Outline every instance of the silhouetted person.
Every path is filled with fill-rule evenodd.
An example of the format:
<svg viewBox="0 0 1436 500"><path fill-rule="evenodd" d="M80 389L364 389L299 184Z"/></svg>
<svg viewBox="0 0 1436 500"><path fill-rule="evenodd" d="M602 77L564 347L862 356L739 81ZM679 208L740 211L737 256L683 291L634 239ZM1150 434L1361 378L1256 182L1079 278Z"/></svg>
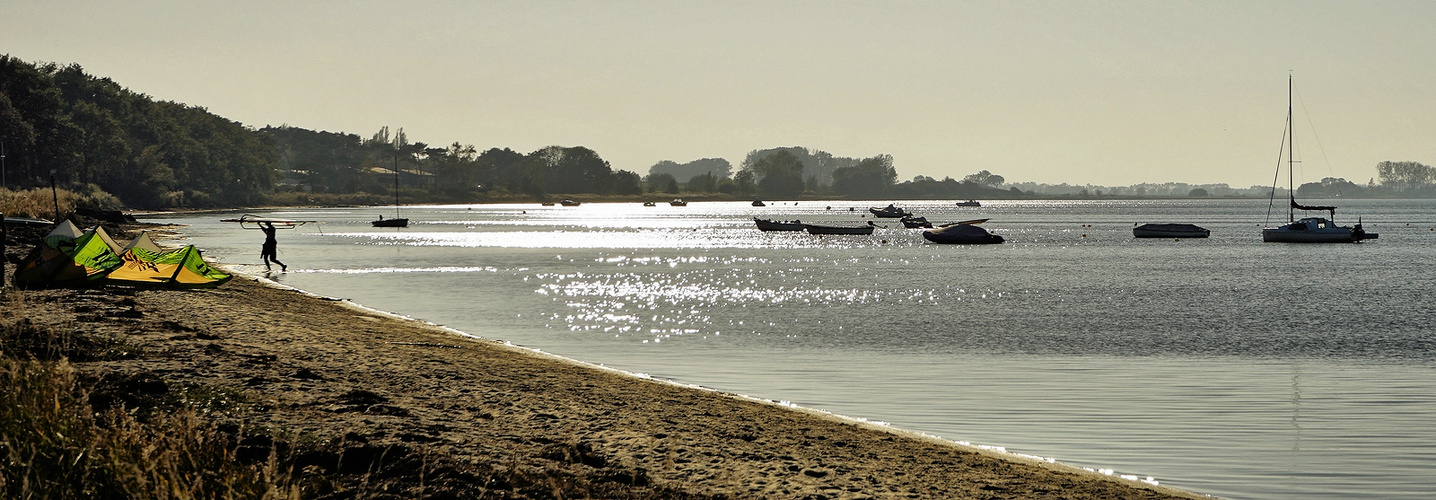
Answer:
<svg viewBox="0 0 1436 500"><path fill-rule="evenodd" d="M259 224L266 237L261 249L261 257L267 270L271 270L271 262L281 266L281 271L287 271L287 266L281 262L277 260L277 241L275 237L276 230L272 224L268 222L260 222Z"/></svg>

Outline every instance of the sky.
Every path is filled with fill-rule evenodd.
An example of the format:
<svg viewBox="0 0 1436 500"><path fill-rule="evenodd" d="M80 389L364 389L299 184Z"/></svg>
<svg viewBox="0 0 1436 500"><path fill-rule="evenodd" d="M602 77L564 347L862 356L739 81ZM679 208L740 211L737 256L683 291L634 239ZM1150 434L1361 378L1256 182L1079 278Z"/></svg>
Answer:
<svg viewBox="0 0 1436 500"><path fill-rule="evenodd" d="M461 144L529 152L551 145L589 147L617 168L645 174L653 163L719 157L738 165L751 150L798 145L849 158L892 154L901 181L922 175L943 179L987 170L1014 182L1126 185L1148 182L1225 183L1238 188L1270 185L1279 164L1286 116L1288 75L1296 81L1298 184L1338 176L1365 185L1381 160L1436 164L1436 1L871 1L411 1L0 0L0 52L28 62L71 64L153 98L197 106L255 128L280 125L369 136L386 126L434 146Z"/></svg>

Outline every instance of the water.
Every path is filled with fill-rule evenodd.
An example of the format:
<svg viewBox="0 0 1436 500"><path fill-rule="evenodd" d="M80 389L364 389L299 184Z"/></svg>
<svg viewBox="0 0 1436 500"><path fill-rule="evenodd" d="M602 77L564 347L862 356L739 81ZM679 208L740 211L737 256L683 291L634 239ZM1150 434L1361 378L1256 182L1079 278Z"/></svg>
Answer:
<svg viewBox="0 0 1436 500"><path fill-rule="evenodd" d="M270 216L324 221L279 234L280 257L291 270L274 278L289 285L613 368L864 418L944 437L1157 480L1163 484L1232 499L1343 498L1427 498L1436 488L1436 424L1436 316L1428 302L1436 259L1436 200L1344 200L1338 221L1349 225L1359 215L1381 239L1361 244L1309 245L1261 243L1266 200L1197 200L1189 201L992 201L979 208L958 208L947 202L899 202L934 222L992 217L985 226L1009 240L996 246L936 246L895 222L867 237L758 232L750 217L857 223L865 206L851 202L805 202L756 208L744 203L694 203L687 207L643 207L636 203L541 208L538 204L406 207L408 229L373 229L367 224L385 209L325 209L267 212ZM209 259L257 273L261 234L217 222L230 214L175 218ZM1129 229L1137 222L1192 222L1213 230L1209 239L1133 239Z"/></svg>

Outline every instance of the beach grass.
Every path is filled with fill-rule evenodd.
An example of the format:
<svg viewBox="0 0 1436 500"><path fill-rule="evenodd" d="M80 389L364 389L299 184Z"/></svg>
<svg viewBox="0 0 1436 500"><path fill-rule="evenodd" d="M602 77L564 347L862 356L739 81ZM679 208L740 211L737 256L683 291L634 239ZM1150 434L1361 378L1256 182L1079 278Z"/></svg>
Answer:
<svg viewBox="0 0 1436 500"><path fill-rule="evenodd" d="M62 216L73 213L79 208L87 208L107 210L118 210L122 205L119 199L93 185L86 185L77 190L59 189L54 191L43 188L36 188L25 190L12 190L0 187L0 213L10 217L50 218L55 216L58 202L58 211Z"/></svg>
<svg viewBox="0 0 1436 500"><path fill-rule="evenodd" d="M180 405L165 411L149 411L144 419L122 404L98 410L92 403L95 385L78 371L70 358L93 360L124 358L137 353L122 340L36 324L26 317L23 292L7 290L3 299L7 310L0 334L0 444L0 497L19 499L119 498L136 499L272 499L299 498L299 488L289 473L281 468L275 452L258 462L237 460L239 440L199 417L191 405Z"/></svg>

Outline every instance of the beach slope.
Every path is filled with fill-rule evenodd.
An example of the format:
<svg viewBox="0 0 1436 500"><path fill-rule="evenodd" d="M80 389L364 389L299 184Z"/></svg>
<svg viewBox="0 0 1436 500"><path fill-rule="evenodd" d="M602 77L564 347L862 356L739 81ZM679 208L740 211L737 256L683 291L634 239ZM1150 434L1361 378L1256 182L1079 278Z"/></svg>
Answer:
<svg viewBox="0 0 1436 500"><path fill-rule="evenodd" d="M531 498L572 496L670 498L804 498L1161 499L1206 497L1049 463L964 447L945 441L743 397L645 379L457 333L433 325L369 311L343 301L278 287L253 277L238 276L229 283L211 290L92 289L24 291L17 313L48 327L80 329L124 337L144 354L134 358L78 364L100 380L126 382L131 392L173 392L199 387L232 391L246 402L216 409L209 416L229 428L252 429L340 447L335 460L295 458L295 475L324 475L336 482L329 489L375 488L383 460L414 470L391 474L383 488L396 499L446 491L441 497ZM553 491L535 494L512 478L548 478L532 481ZM346 472L345 462L368 464Z"/></svg>

